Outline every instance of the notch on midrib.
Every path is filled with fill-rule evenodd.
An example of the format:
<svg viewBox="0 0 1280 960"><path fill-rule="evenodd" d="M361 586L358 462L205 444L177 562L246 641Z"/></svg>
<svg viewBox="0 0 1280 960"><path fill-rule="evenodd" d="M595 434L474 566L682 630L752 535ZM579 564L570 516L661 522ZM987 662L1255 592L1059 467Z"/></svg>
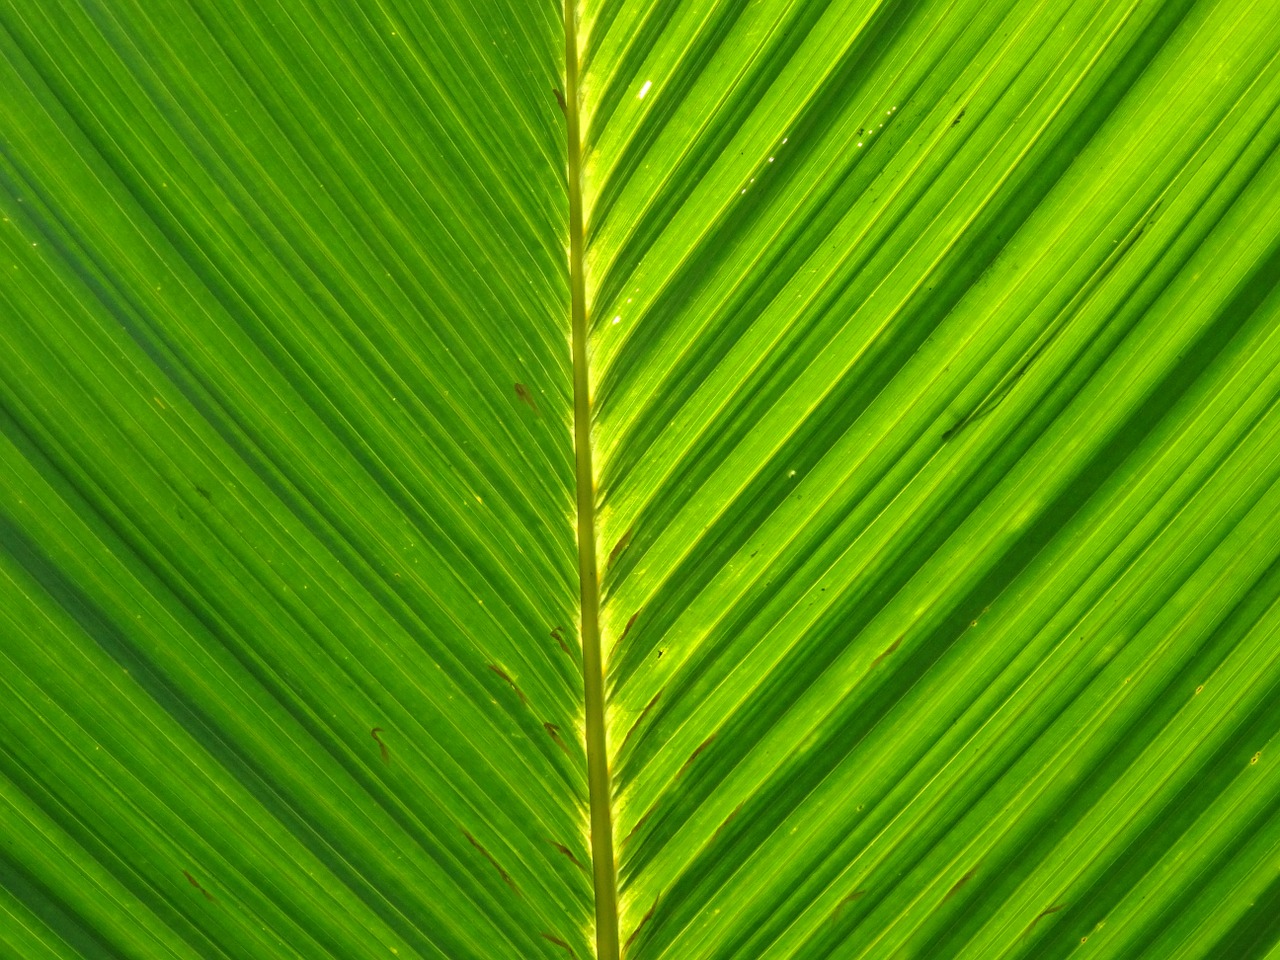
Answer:
<svg viewBox="0 0 1280 960"><path fill-rule="evenodd" d="M586 751L588 767L592 869L594 878L597 960L619 960L619 927L611 803L611 780L604 722L604 673L599 624L599 582L595 543L595 497L591 439L591 407L584 269L584 223L582 198L576 0L565 0L564 11L566 54L564 103L568 130L568 184L569 204L571 323L581 621L580 633L583 652Z"/></svg>

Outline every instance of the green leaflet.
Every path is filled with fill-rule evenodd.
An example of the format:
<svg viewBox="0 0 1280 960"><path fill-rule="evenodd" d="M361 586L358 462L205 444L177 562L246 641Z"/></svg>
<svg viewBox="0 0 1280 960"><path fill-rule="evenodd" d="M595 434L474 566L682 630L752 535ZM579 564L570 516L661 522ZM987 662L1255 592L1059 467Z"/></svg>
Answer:
<svg viewBox="0 0 1280 960"><path fill-rule="evenodd" d="M175 5L9 7L5 19L5 183L4 564L5 835L48 835L31 850L4 851L5 888L15 893L14 922L54 956L521 956L557 950L543 932L584 955L590 901L576 632L569 366L565 343L563 135L539 93L557 77L560 24L553 11L322 7Z"/></svg>
<svg viewBox="0 0 1280 960"><path fill-rule="evenodd" d="M580 5L569 44L558 2L6 2L0 10L0 955L19 957L589 957L597 952L591 816L612 818L620 952L629 959L1280 956L1280 690L1280 7L1274 2L969 3L938 0L591 0ZM584 692L596 642L603 657L605 751L589 751ZM595 551L600 632L581 618L579 561ZM591 434L591 470L575 452L575 402Z"/></svg>

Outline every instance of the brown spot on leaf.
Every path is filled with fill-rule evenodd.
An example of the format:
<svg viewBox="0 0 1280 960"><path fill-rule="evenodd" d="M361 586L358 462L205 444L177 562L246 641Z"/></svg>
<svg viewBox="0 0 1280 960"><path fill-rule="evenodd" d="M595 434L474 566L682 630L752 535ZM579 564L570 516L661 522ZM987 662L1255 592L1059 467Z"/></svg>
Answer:
<svg viewBox="0 0 1280 960"><path fill-rule="evenodd" d="M675 779L679 779L694 761L716 738L716 734L712 734L699 745L686 761L676 775Z"/></svg>
<svg viewBox="0 0 1280 960"><path fill-rule="evenodd" d="M715 840L720 834L738 815L746 801L741 802L734 809L716 829L711 840Z"/></svg>
<svg viewBox="0 0 1280 960"><path fill-rule="evenodd" d="M546 841L549 843L578 867L585 870L584 865L578 860L567 846L554 841Z"/></svg>
<svg viewBox="0 0 1280 960"><path fill-rule="evenodd" d="M631 830L623 840L621 846L625 846L638 832L653 813L653 808L650 808L636 823Z"/></svg>
<svg viewBox="0 0 1280 960"><path fill-rule="evenodd" d="M464 835L470 844L483 855L498 872L502 880L514 891L518 894L519 890L511 877L498 863L494 858L469 832L464 830Z"/></svg>
<svg viewBox="0 0 1280 960"><path fill-rule="evenodd" d="M624 737L619 752L625 749L631 737L646 717L657 703L661 696L663 691L660 690L650 701L643 710Z"/></svg>
<svg viewBox="0 0 1280 960"><path fill-rule="evenodd" d="M900 646L904 635L896 640L878 656L873 660L868 669L873 669L897 650Z"/></svg>
<svg viewBox="0 0 1280 960"><path fill-rule="evenodd" d="M610 650L610 659L612 659L614 654L622 643L638 619L639 612L637 612L630 617L621 634L613 644Z"/></svg>
<svg viewBox="0 0 1280 960"><path fill-rule="evenodd" d="M183 870L183 874L189 883L198 890L203 897L210 902L216 902L214 897L198 882L190 872Z"/></svg>
<svg viewBox="0 0 1280 960"><path fill-rule="evenodd" d="M557 88L553 87L552 91L562 111L567 118L568 115L568 109L566 100L564 94Z"/></svg>
<svg viewBox="0 0 1280 960"><path fill-rule="evenodd" d="M520 383L515 383L514 387L517 397L531 409L535 415L540 417L540 411L532 394L526 386Z"/></svg>
<svg viewBox="0 0 1280 960"><path fill-rule="evenodd" d="M622 952L624 956L631 946L636 940L645 924L653 917L658 903L658 899L656 896L653 904L640 921L627 940L623 947Z"/></svg>
<svg viewBox="0 0 1280 960"><path fill-rule="evenodd" d="M509 685L517 695L523 704L528 705L528 700L514 680L502 669L496 665L488 663L487 668L498 676Z"/></svg>
<svg viewBox="0 0 1280 960"><path fill-rule="evenodd" d="M627 548L631 541L635 527L628 530L615 545L609 555L607 561L606 566L611 567L623 551Z"/></svg>
<svg viewBox="0 0 1280 960"><path fill-rule="evenodd" d="M539 936L561 948L568 952L569 956L576 959L576 955L568 944L562 939L556 936L546 933L540 933Z"/></svg>
<svg viewBox="0 0 1280 960"><path fill-rule="evenodd" d="M567 654L571 656L573 655L565 640L561 632L563 628L559 626L553 628L550 632L551 637L555 639L560 648Z"/></svg>
<svg viewBox="0 0 1280 960"><path fill-rule="evenodd" d="M864 897L867 892L864 888L852 892L841 899L835 907L832 912L829 919L833 920L837 919L847 906L849 904Z"/></svg>
<svg viewBox="0 0 1280 960"><path fill-rule="evenodd" d="M567 754L570 752L568 747L559 735L559 727L549 722L544 722L543 725L556 744Z"/></svg>
<svg viewBox="0 0 1280 960"><path fill-rule="evenodd" d="M965 874L952 886L944 897L943 903L951 898L975 876L977 872L977 867L969 871Z"/></svg>
<svg viewBox="0 0 1280 960"><path fill-rule="evenodd" d="M370 732L372 737L378 744L382 761L386 764L389 763L389 752L387 747L378 735L383 732L382 728L374 727Z"/></svg>
<svg viewBox="0 0 1280 960"><path fill-rule="evenodd" d="M1060 911L1067 905L1059 904L1050 907L1040 912L1029 924L1023 934L1024 937L1030 934L1039 922L1043 918Z"/></svg>

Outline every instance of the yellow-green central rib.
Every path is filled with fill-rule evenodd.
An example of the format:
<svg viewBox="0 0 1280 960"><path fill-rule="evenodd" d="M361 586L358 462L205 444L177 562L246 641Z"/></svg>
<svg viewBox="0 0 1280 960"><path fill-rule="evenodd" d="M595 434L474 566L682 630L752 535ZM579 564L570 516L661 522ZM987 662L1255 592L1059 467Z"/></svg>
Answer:
<svg viewBox="0 0 1280 960"><path fill-rule="evenodd" d="M569 194L571 313L581 620L585 698L585 728L590 804L590 826L595 896L597 960L616 960L619 956L618 914L611 811L611 784L604 724L604 678L599 627L599 584L595 546L595 497L591 449L591 406L587 343L588 336L583 261L584 233L582 201L576 15L574 0L565 0L566 66L565 94L568 134L568 190Z"/></svg>

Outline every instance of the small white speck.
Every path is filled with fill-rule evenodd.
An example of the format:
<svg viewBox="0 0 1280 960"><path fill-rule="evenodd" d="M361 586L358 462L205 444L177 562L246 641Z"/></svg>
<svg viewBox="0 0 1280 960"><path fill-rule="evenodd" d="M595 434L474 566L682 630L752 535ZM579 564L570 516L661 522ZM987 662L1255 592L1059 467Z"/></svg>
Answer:
<svg viewBox="0 0 1280 960"><path fill-rule="evenodd" d="M863 146L863 144L862 142L858 142L857 145L859 148Z"/></svg>
<svg viewBox="0 0 1280 960"><path fill-rule="evenodd" d="M615 316L612 321L612 324L616 325L616 324L620 323L621 318L620 315L619 316Z"/></svg>
<svg viewBox="0 0 1280 960"><path fill-rule="evenodd" d="M638 94L638 99L644 99L652 86L652 81L645 81L641 89Z"/></svg>
<svg viewBox="0 0 1280 960"><path fill-rule="evenodd" d="M782 142L784 144L788 142L788 138L784 138Z"/></svg>
<svg viewBox="0 0 1280 960"><path fill-rule="evenodd" d="M768 162L770 163L774 162L774 160L775 158L771 156L771 157L768 158Z"/></svg>
<svg viewBox="0 0 1280 960"><path fill-rule="evenodd" d="M746 193L746 189L744 188L745 189L741 190L741 194L745 194Z"/></svg>
<svg viewBox="0 0 1280 960"><path fill-rule="evenodd" d="M796 474L796 470L792 469L788 471L788 477L794 477Z"/></svg>

